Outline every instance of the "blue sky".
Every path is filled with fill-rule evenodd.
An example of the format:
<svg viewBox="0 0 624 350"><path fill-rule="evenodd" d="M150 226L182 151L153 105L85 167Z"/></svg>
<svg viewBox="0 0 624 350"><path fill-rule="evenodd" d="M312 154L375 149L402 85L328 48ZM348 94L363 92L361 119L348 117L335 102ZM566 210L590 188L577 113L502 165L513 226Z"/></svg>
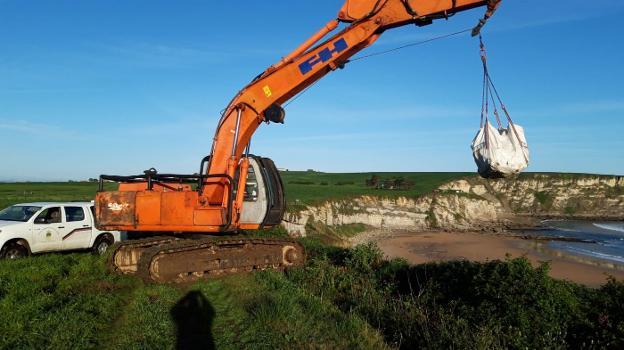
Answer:
<svg viewBox="0 0 624 350"><path fill-rule="evenodd" d="M282 57L335 16L343 1L274 1L270 2L248 1L59 1L0 0L0 180L62 180L95 177L102 173L131 174L154 166L162 172L191 173L197 171L200 159L209 152L219 113L232 96L258 73ZM469 145L479 125L481 72L477 40L463 35L348 64L346 69L332 73L287 107L286 125L263 125L252 139L252 153L272 157L280 167L338 172L377 171L475 171ZM623 1L606 0L506 1L484 31L493 78L516 122L526 128L532 155L530 170L624 174L624 94ZM376 44L363 52L370 53L460 30L474 25L484 10L476 9L421 29L411 26L388 31Z"/></svg>

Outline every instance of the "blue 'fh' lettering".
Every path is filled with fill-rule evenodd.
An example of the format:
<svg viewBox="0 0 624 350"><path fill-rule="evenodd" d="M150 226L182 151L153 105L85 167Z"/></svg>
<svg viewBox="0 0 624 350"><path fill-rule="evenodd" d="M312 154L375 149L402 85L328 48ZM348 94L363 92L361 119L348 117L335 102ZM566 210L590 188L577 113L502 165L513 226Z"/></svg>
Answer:
<svg viewBox="0 0 624 350"><path fill-rule="evenodd" d="M343 38L335 42L333 50L327 47L320 51L318 54L311 57L299 65L300 72L304 75L308 73L313 69L315 65L329 61L334 55L339 53L347 49L348 45L345 39Z"/></svg>

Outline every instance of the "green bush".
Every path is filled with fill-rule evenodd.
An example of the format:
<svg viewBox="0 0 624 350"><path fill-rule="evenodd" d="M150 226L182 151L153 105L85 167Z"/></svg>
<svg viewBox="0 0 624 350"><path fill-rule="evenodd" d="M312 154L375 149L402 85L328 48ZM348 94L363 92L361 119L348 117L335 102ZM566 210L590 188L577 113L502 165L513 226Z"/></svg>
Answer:
<svg viewBox="0 0 624 350"><path fill-rule="evenodd" d="M606 194L607 197L610 198L615 198L619 196L624 195L624 187L622 186L615 186L607 189Z"/></svg>
<svg viewBox="0 0 624 350"><path fill-rule="evenodd" d="M541 191L539 192L535 192L534 195L536 200L544 207L549 208L552 203L553 199L551 195L547 192L545 191Z"/></svg>
<svg viewBox="0 0 624 350"><path fill-rule="evenodd" d="M105 259L88 254L49 254L16 261L0 261L0 348L171 348L176 341L178 324L171 312L192 293L202 297L213 310L212 328L208 327L217 348L361 348L365 349L394 348L524 349L561 348L624 348L624 283L612 279L598 290L549 278L547 263L535 268L524 258L478 263L459 261L411 266L404 260L384 260L382 252L372 243L347 250L326 245L319 239L312 237L301 240L309 259L304 267L289 270L284 274L271 271L213 279L189 285L146 285L136 278L109 274L105 266ZM256 234L279 236L284 234L281 229Z"/></svg>
<svg viewBox="0 0 624 350"><path fill-rule="evenodd" d="M574 344L578 347L589 348L601 348L624 349L624 281L620 281L610 278L609 281L598 290L582 289L580 294L582 301L583 318L574 327L571 331L569 338L570 344Z"/></svg>
<svg viewBox="0 0 624 350"><path fill-rule="evenodd" d="M371 273L383 264L383 252L373 243L368 243L368 244L355 247L349 254L345 260L345 264L356 271L367 273Z"/></svg>
<svg viewBox="0 0 624 350"><path fill-rule="evenodd" d="M289 272L287 278L324 299L329 299L344 312L354 313L382 332L390 345L402 348L502 348L509 349L587 347L593 346L621 348L624 344L624 284L612 280L600 290L593 290L570 283L553 279L548 276L549 266L545 264L535 268L524 258L478 263L461 261L410 266L403 260L383 261L381 252L373 245L361 246L351 250L328 248L309 241L305 244L312 258L304 268Z"/></svg>
<svg viewBox="0 0 624 350"><path fill-rule="evenodd" d="M313 185L316 183L312 181L302 180L291 180L293 181L289 181L288 184L305 185Z"/></svg>

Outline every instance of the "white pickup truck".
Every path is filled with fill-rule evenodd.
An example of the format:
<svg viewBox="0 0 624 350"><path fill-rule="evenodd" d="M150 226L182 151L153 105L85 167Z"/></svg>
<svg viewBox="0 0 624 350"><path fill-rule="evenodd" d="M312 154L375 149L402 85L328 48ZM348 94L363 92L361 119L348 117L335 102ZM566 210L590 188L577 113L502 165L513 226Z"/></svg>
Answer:
<svg viewBox="0 0 624 350"><path fill-rule="evenodd" d="M39 202L13 205L0 211L0 258L6 258L13 259L44 252L86 249L92 249L95 253L103 254L109 246L121 239L119 231L108 232L100 231L95 226L94 204L90 202Z"/></svg>

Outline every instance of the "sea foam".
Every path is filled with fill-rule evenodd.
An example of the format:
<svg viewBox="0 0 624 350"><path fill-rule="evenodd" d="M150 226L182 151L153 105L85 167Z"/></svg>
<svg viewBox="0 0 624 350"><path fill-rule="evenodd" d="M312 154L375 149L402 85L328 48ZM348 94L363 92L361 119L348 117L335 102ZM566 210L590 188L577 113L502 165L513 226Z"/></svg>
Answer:
<svg viewBox="0 0 624 350"><path fill-rule="evenodd" d="M568 251L588 256L605 260L616 261L614 262L624 263L624 257L611 254L604 253L582 248L574 247L567 247Z"/></svg>
<svg viewBox="0 0 624 350"><path fill-rule="evenodd" d="M613 231L624 232L624 223L608 223L610 224L602 223L593 223L594 226L603 229Z"/></svg>

